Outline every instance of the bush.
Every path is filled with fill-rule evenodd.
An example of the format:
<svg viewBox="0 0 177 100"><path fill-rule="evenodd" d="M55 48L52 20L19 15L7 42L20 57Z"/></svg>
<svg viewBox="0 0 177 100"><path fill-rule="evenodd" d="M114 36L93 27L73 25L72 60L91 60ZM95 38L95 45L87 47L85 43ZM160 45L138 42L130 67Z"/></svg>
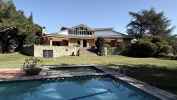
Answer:
<svg viewBox="0 0 177 100"><path fill-rule="evenodd" d="M160 49L160 53L163 53L168 54L172 52L172 47L168 45L162 45Z"/></svg>
<svg viewBox="0 0 177 100"><path fill-rule="evenodd" d="M151 57L155 55L157 51L157 46L154 44L148 41L141 40L137 42L138 43L132 44L130 45L127 50L124 51L124 53L130 56L139 57Z"/></svg>
<svg viewBox="0 0 177 100"><path fill-rule="evenodd" d="M169 44L162 42L158 42L156 43L155 43L158 48L157 51L156 56L160 56L161 54L165 55L169 55L167 54L171 53L173 54L173 50L172 46L169 45Z"/></svg>
<svg viewBox="0 0 177 100"><path fill-rule="evenodd" d="M98 38L95 44L97 48L97 55L102 56L104 55L104 38L100 38L102 37Z"/></svg>
<svg viewBox="0 0 177 100"><path fill-rule="evenodd" d="M176 36L172 36L168 38L167 39L167 40L169 44L172 48L172 53L175 55L177 55L177 40Z"/></svg>
<svg viewBox="0 0 177 100"><path fill-rule="evenodd" d="M168 57L172 58L170 57L175 54L174 51L175 53L175 48L174 48L175 46L170 44L175 44L174 40L172 43L171 41L171 43L164 38L158 37L144 37L137 42L132 44L125 49L123 53L125 55L137 57L153 57L151 56L159 57L163 57L168 58Z"/></svg>
<svg viewBox="0 0 177 100"><path fill-rule="evenodd" d="M38 63L40 60L36 58L28 58L30 59L25 59L25 62L23 66L23 71L24 71L26 75L31 75L29 76L34 75L38 75L42 69L40 67L38 64Z"/></svg>
<svg viewBox="0 0 177 100"><path fill-rule="evenodd" d="M106 44L108 43L104 44L104 47L108 48L107 49L107 54L110 55L116 55L123 54L121 53L125 50L123 49L126 49L126 44L120 43L122 44L118 44L120 45L116 47L111 47L110 44Z"/></svg>

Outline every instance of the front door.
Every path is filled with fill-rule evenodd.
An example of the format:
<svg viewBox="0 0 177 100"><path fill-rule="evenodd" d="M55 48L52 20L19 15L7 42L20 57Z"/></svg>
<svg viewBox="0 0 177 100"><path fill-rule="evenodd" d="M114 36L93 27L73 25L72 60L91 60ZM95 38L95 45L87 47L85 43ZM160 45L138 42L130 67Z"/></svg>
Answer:
<svg viewBox="0 0 177 100"><path fill-rule="evenodd" d="M83 40L83 47L87 47L87 40Z"/></svg>

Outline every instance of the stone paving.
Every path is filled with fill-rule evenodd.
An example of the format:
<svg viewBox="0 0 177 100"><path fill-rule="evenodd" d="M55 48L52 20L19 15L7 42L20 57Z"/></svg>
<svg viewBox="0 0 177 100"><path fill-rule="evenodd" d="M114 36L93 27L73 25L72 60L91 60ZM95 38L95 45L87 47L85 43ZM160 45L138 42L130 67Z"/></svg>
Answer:
<svg viewBox="0 0 177 100"><path fill-rule="evenodd" d="M4 69L0 69L0 80L8 80L12 79L23 76L24 74L22 70L18 68L10 68L12 69L8 68L2 68Z"/></svg>

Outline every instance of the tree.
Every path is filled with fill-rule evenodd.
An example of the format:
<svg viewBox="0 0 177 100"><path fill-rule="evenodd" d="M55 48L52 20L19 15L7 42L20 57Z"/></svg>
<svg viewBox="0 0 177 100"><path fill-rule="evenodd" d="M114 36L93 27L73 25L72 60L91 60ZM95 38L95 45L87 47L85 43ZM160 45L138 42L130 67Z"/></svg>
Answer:
<svg viewBox="0 0 177 100"><path fill-rule="evenodd" d="M32 24L33 22L33 14L31 13L28 19Z"/></svg>
<svg viewBox="0 0 177 100"><path fill-rule="evenodd" d="M9 27L11 28L3 28L2 32L1 30L0 33L0 50L2 53L5 52L14 52L19 46L19 44L17 32L18 31L17 28L13 27Z"/></svg>
<svg viewBox="0 0 177 100"><path fill-rule="evenodd" d="M33 16L31 12L31 15L29 17L25 16L23 11L19 10L20 11L17 11L15 6L12 0L0 0L0 47L0 51L5 52L12 52L16 50L18 48L22 47L23 45L30 44L40 43L40 39L42 36L42 28L37 24L33 23ZM14 27L19 31L1 31L2 30L5 28L11 28L9 27ZM4 28L1 28L2 27Z"/></svg>
<svg viewBox="0 0 177 100"><path fill-rule="evenodd" d="M104 46L104 38L99 37L98 39L97 37L97 40L95 44L97 48L97 53L99 56L103 56Z"/></svg>
<svg viewBox="0 0 177 100"><path fill-rule="evenodd" d="M158 12L160 13L156 12L153 8L149 10L143 10L139 12L132 12L128 13L132 16L132 18L131 22L127 25L127 32L128 34L133 36L137 38L140 38L144 36L144 35L157 36L162 36L164 37L169 35L172 31L174 27L171 27L170 21L166 16L165 17L163 12Z"/></svg>

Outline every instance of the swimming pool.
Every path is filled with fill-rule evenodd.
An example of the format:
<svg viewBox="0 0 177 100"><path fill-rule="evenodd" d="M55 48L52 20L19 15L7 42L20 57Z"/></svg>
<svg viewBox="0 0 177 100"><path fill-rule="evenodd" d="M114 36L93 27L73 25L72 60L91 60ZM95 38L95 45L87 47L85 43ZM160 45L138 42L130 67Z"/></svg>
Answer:
<svg viewBox="0 0 177 100"><path fill-rule="evenodd" d="M160 100L155 97L148 94L134 87L129 85L126 83L119 80L114 80L113 78L106 76L97 76L95 77L79 77L67 78L56 80L44 80L28 81L10 82L0 83L0 100Z"/></svg>

